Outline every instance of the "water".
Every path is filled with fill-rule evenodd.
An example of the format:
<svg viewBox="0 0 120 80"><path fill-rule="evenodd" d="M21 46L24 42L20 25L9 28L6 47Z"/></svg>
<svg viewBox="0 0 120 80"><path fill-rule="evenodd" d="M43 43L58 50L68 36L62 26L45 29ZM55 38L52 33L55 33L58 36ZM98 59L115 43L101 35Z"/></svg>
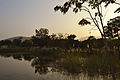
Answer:
<svg viewBox="0 0 120 80"><path fill-rule="evenodd" d="M50 60L43 59L39 57L30 55L29 56L23 55L18 55L20 56L13 55L15 56L0 56L0 80L113 80L112 77L107 76L103 76L99 75L93 77L89 76L88 75L83 73L71 74L65 74L63 70L62 72L59 68L57 70L57 65L56 67L54 61Z"/></svg>

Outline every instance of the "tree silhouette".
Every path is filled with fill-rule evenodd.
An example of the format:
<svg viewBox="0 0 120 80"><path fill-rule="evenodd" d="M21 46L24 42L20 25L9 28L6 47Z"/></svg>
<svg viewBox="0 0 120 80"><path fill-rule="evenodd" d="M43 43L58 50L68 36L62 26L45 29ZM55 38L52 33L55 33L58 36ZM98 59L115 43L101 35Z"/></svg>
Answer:
<svg viewBox="0 0 120 80"><path fill-rule="evenodd" d="M21 40L19 39L14 39L12 43L13 43L14 46L20 46L21 44Z"/></svg>
<svg viewBox="0 0 120 80"><path fill-rule="evenodd" d="M53 40L57 39L57 38L56 34L52 33L52 35L50 35L51 40Z"/></svg>
<svg viewBox="0 0 120 80"><path fill-rule="evenodd" d="M64 35L61 33L56 34L58 35L58 39L64 39Z"/></svg>
<svg viewBox="0 0 120 80"><path fill-rule="evenodd" d="M68 39L74 40L76 37L76 35L72 34L68 36Z"/></svg>
<svg viewBox="0 0 120 80"><path fill-rule="evenodd" d="M36 31L36 35L32 37L32 39L35 47L36 46L41 46L39 47L49 46L47 44L48 40L50 40L49 34L49 30L45 28L40 28L38 31L36 28L35 33Z"/></svg>
<svg viewBox="0 0 120 80"><path fill-rule="evenodd" d="M91 19L94 24L98 29L100 33L102 38L106 37L105 36L104 28L103 19L103 12L102 8L103 4L105 8L106 7L110 4L116 3L114 4L120 4L115 1L117 0L70 0L66 2L65 1L64 5L60 6L58 5L55 7L54 8L55 12L56 11L60 10L63 14L66 14L70 8L74 10L72 11L76 13L83 11L86 11L90 16L90 18L83 18L78 24L83 26L89 24L91 24L91 22L87 20L89 19L90 21ZM92 11L93 10L96 10L93 16L92 12L91 14ZM91 10L89 8L93 9ZM100 28L101 26L102 28L103 29Z"/></svg>
<svg viewBox="0 0 120 80"><path fill-rule="evenodd" d="M119 16L117 17L116 17L112 19L109 20L107 24L107 26L104 26L105 34L106 37L111 38L118 38L119 40L119 36L120 26L120 16Z"/></svg>
<svg viewBox="0 0 120 80"><path fill-rule="evenodd" d="M97 39L93 36L89 36L87 40L94 40Z"/></svg>
<svg viewBox="0 0 120 80"><path fill-rule="evenodd" d="M12 41L10 40L3 40L1 41L0 42L1 47L3 45L8 45L9 48L12 44Z"/></svg>
<svg viewBox="0 0 120 80"><path fill-rule="evenodd" d="M40 28L38 31L36 28L36 37L39 38L47 38L49 33L49 30L45 28Z"/></svg>
<svg viewBox="0 0 120 80"><path fill-rule="evenodd" d="M29 47L33 46L33 41L31 40L25 40L25 42L24 40L22 44L24 45L22 46Z"/></svg>

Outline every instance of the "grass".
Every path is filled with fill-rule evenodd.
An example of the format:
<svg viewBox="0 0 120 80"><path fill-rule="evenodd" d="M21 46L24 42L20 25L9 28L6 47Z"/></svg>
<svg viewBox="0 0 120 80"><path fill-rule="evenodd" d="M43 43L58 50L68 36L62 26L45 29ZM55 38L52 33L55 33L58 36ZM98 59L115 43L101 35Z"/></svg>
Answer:
<svg viewBox="0 0 120 80"><path fill-rule="evenodd" d="M113 75L114 72L114 75L118 76L118 73L120 73L120 58L119 54L111 55L107 54L103 54L97 55L99 54L95 54L79 53L81 54L75 53L63 52L60 50L49 50L35 49L19 48L11 48L9 49L0 49L0 55L5 56L13 56L15 58L21 58L20 55L23 55L26 60L30 60L34 57L38 57L42 60L47 60L53 62L53 63L56 62L57 67L60 71L64 71L66 73L75 74L84 73L89 75L90 76L99 75L103 75L107 76L109 75ZM49 62L46 62L46 64L48 63L49 65Z"/></svg>
<svg viewBox="0 0 120 80"><path fill-rule="evenodd" d="M90 75L88 76L102 75L106 76L111 75L113 75L113 72L115 76L117 73L120 73L120 59L118 54L112 55L104 54L100 55L96 54L87 55L81 54L73 54L67 53L69 54L65 54L61 59L61 63L59 63L63 66L62 67L64 70L65 71L68 73L74 74L78 73L82 73L81 72Z"/></svg>
<svg viewBox="0 0 120 80"><path fill-rule="evenodd" d="M1 49L0 47L0 53L11 53L24 52L29 52L29 49L27 48L3 48Z"/></svg>

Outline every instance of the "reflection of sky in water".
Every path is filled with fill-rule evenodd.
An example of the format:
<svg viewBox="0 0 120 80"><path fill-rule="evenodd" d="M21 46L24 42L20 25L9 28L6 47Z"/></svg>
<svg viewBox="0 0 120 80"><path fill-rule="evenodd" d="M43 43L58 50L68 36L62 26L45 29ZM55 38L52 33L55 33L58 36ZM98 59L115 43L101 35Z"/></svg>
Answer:
<svg viewBox="0 0 120 80"><path fill-rule="evenodd" d="M17 79L22 80L32 80L34 77L34 69L31 68L33 67L31 67L29 62L25 61L21 61L15 60L12 58L0 58L0 79L3 80L19 80Z"/></svg>
<svg viewBox="0 0 120 80"><path fill-rule="evenodd" d="M75 76L71 75L67 76L68 75L64 75L58 72L49 72L46 74L35 74L35 70L32 66L31 68L31 63L28 61L22 60L22 61L14 59L11 57L8 58L0 57L0 80L103 80L107 80L107 76L106 79L104 76L104 79L100 76L97 76L93 78L87 77L87 75L80 74L79 76ZM112 78L110 79L112 80Z"/></svg>

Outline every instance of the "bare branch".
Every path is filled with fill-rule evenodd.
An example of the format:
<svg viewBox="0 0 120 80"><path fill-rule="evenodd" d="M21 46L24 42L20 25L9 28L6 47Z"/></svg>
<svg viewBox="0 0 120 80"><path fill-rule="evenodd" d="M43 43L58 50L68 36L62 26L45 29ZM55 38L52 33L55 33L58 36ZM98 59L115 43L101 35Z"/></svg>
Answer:
<svg viewBox="0 0 120 80"><path fill-rule="evenodd" d="M120 3L114 2L115 4L120 5Z"/></svg>

